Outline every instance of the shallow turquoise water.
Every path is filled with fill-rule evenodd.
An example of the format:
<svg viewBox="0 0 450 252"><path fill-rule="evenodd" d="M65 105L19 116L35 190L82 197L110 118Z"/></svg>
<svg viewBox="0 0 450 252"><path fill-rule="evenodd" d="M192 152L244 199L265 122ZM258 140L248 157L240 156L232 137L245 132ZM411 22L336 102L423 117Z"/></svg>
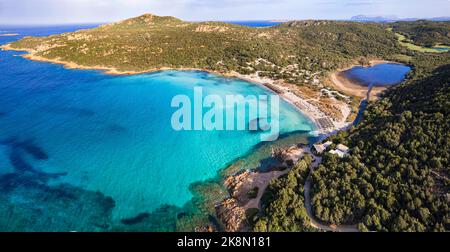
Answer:
<svg viewBox="0 0 450 252"><path fill-rule="evenodd" d="M97 208L98 200L77 203L80 209L111 209L111 218L113 222L133 217L143 212L150 212L165 205L183 207L192 197L189 187L192 183L214 178L218 171L237 158L244 155L261 142L259 133L244 131L174 131L170 123L171 116L176 109L169 106L173 97L182 93L192 98L194 87L203 87L204 95L213 94L223 97L227 94L257 95L272 93L254 84L237 79L224 78L204 72L190 71L167 71L131 76L109 76L98 71L68 70L58 65L30 61L14 55L20 52L0 51L0 180L0 188L3 192L0 207L20 208L12 215L0 215L0 228L23 230L65 230L66 226L79 230L93 230L89 223L95 218L89 215L95 210L64 212L66 207L84 197L90 199L95 197L86 192L99 192L106 197L111 197L116 204L112 207L109 201L100 197L103 203ZM282 102L280 115L281 133L304 131L307 136L315 126L287 102ZM7 216L17 216L26 219L28 214L43 223L32 227L18 224ZM72 215L56 220L42 221L49 211L55 211L49 215ZM66 183L78 193L68 196L69 191L66 186L55 194L54 188L58 188ZM27 211L39 205L39 213ZM39 192L38 196L30 196L30 192ZM59 206L59 201L66 202Z"/></svg>
<svg viewBox="0 0 450 252"><path fill-rule="evenodd" d="M400 64L387 63L385 64L378 64L374 66L368 67L364 67L358 66L344 72L344 75L348 78L356 81L364 85L371 86L388 86L397 84L404 80L409 71L412 69L408 66Z"/></svg>

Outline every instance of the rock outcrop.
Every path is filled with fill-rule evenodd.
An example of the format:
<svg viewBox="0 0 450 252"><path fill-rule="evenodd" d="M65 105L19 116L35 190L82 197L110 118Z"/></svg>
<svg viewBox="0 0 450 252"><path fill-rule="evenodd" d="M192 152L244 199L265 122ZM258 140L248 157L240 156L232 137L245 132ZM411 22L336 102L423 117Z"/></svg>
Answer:
<svg viewBox="0 0 450 252"><path fill-rule="evenodd" d="M236 199L231 198L221 202L217 209L217 215L224 225L225 231L228 232L242 232L246 230L246 220L245 209L239 205Z"/></svg>

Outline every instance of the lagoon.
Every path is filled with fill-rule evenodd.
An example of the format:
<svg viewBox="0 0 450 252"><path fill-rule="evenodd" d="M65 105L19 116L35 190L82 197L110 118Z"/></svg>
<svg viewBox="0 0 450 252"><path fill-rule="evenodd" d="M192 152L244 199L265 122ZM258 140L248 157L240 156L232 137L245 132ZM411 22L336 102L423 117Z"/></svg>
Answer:
<svg viewBox="0 0 450 252"><path fill-rule="evenodd" d="M369 100L373 87L387 87L395 85L400 83L405 80L407 74L411 71L411 67L402 64L394 63L383 63L382 64L378 64L369 67L357 66L343 72L342 75L349 80L360 85L369 87L367 95L367 99L362 102L360 106L358 114L354 122L355 125L359 123L362 120L364 111L365 111L367 104L367 100Z"/></svg>
<svg viewBox="0 0 450 252"><path fill-rule="evenodd" d="M362 85L371 87L376 86L389 86L393 85L398 84L404 80L411 69L410 67L405 65L394 63L384 63L382 64L378 64L369 67L357 66L343 72L343 75L348 79L358 83Z"/></svg>

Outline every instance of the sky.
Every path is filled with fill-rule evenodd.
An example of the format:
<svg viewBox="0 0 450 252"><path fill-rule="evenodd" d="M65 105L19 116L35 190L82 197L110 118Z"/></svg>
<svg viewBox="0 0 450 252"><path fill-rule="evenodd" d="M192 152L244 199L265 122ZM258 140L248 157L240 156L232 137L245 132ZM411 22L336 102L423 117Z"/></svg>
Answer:
<svg viewBox="0 0 450 252"><path fill-rule="evenodd" d="M148 13L167 16L174 16L187 21L195 21L214 20L227 21L250 20L278 20L311 19L348 19L356 15L381 16L389 16L394 15L400 18L418 18L450 16L450 0L0 0L0 24L56 24L79 23L102 23L116 21Z"/></svg>

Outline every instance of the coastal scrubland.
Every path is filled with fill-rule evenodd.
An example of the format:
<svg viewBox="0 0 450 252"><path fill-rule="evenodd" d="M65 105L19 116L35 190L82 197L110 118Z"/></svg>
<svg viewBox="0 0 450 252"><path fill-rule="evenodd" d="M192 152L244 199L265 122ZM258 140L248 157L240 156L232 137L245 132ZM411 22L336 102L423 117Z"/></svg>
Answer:
<svg viewBox="0 0 450 252"><path fill-rule="evenodd" d="M297 163L287 175L273 181L267 189L263 201L267 204L264 204L263 208L266 215L263 217L257 216L252 220L250 220L254 227L254 230L258 232L284 232L315 231L315 229L309 225L310 221L305 208L304 185L309 175L309 167L312 163L312 159L310 155L307 155Z"/></svg>
<svg viewBox="0 0 450 252"><path fill-rule="evenodd" d="M402 52L403 48L397 43L395 35L380 25L330 21L304 21L290 22L277 26L266 28L253 28L217 22L205 22L199 23L187 22L171 17L160 17L149 14L116 23L102 26L97 28L47 37L28 37L11 44L10 48L27 50L36 58L84 67L113 69L117 72L137 72L171 68L194 68L225 72L235 71L244 74L258 73L262 77L268 77L300 85L317 83L317 79L326 75L327 71L334 70L349 64L356 58L361 57L386 58Z"/></svg>

